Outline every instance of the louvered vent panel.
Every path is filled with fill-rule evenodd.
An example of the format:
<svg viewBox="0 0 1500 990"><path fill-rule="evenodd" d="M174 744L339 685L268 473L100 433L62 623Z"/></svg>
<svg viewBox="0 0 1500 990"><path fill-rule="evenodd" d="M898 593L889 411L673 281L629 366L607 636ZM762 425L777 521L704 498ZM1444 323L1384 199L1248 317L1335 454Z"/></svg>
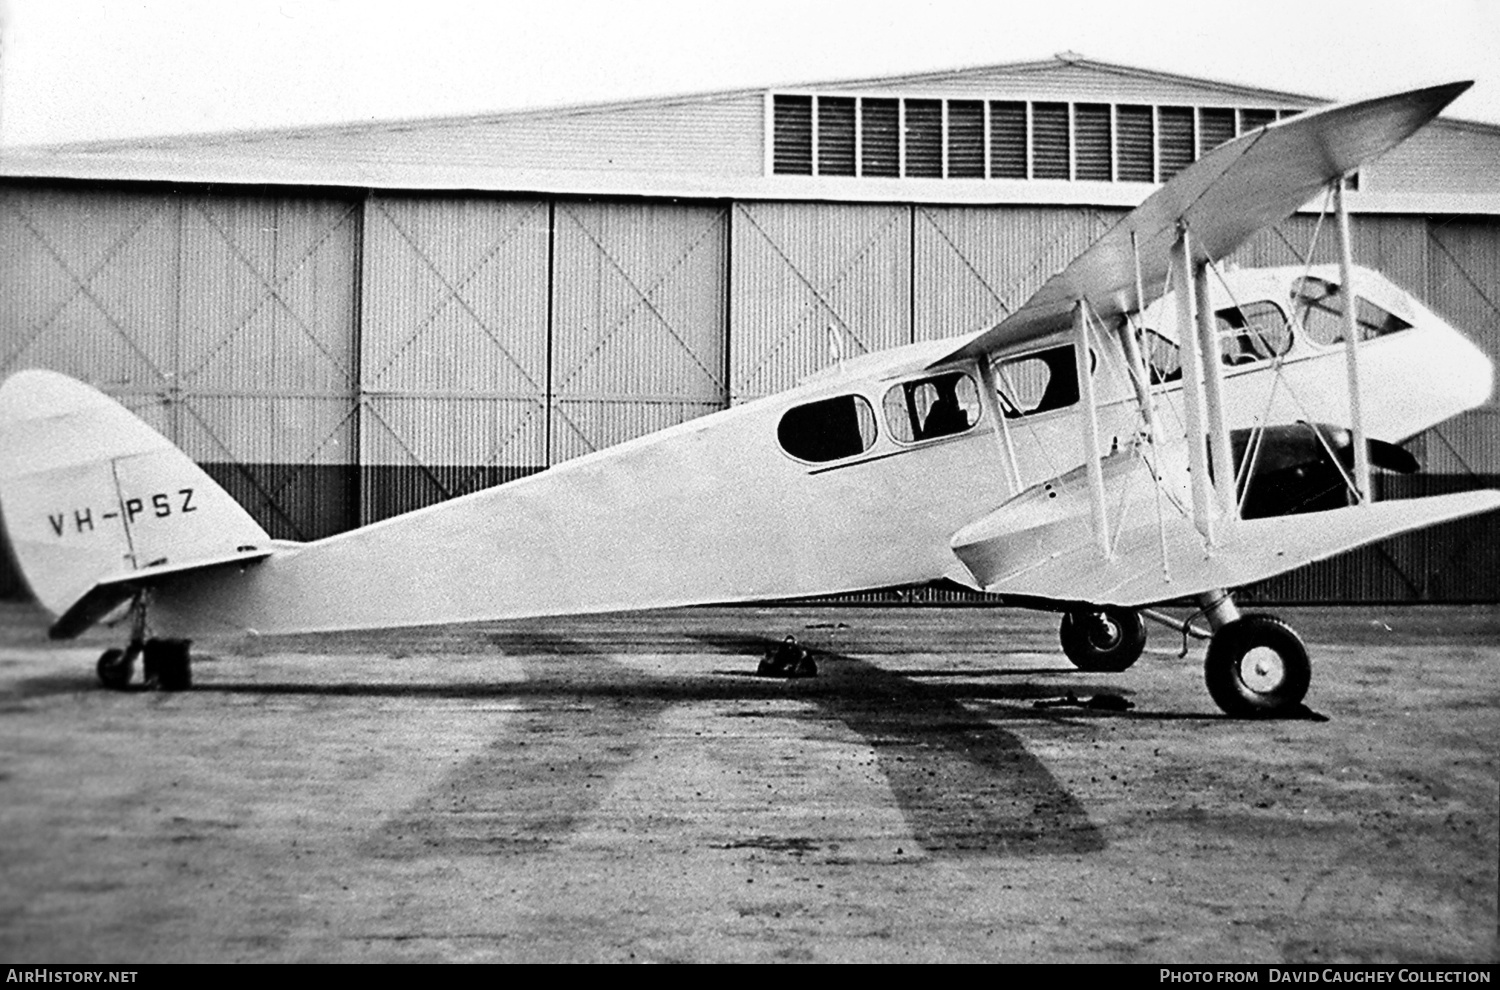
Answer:
<svg viewBox="0 0 1500 990"><path fill-rule="evenodd" d="M1235 112L1233 108L1201 108L1199 112L1200 131L1199 136L1199 157L1231 139L1235 136Z"/></svg>
<svg viewBox="0 0 1500 990"><path fill-rule="evenodd" d="M777 96L776 101L776 136L775 171L777 175L812 175L812 96Z"/></svg>
<svg viewBox="0 0 1500 990"><path fill-rule="evenodd" d="M819 175L844 176L855 176L855 99L851 97L819 97L817 103L818 125L817 131L818 151L818 171Z"/></svg>
<svg viewBox="0 0 1500 990"><path fill-rule="evenodd" d="M979 101L965 101L955 100L948 103L948 176L954 178L982 178L984 174L984 138L983 103Z"/></svg>
<svg viewBox="0 0 1500 990"><path fill-rule="evenodd" d="M1158 109L1160 132L1160 180L1166 182L1195 160L1194 111L1192 107L1164 106Z"/></svg>
<svg viewBox="0 0 1500 990"><path fill-rule="evenodd" d="M1032 107L1033 125L1033 177L1044 179L1070 179L1070 147L1067 103L1034 103Z"/></svg>
<svg viewBox="0 0 1500 990"><path fill-rule="evenodd" d="M1025 103L1017 101L990 101L991 152L991 178L1025 179L1027 175L1027 116Z"/></svg>
<svg viewBox="0 0 1500 990"><path fill-rule="evenodd" d="M1277 118L1277 111L1273 109L1254 108L1248 109L1240 109L1240 123L1239 132L1242 134L1274 122Z"/></svg>
<svg viewBox="0 0 1500 990"><path fill-rule="evenodd" d="M906 116L906 165L905 174L909 177L941 178L943 174L942 163L942 102L938 100L906 100L905 104Z"/></svg>
<svg viewBox="0 0 1500 990"><path fill-rule="evenodd" d="M866 176L885 177L897 177L899 173L898 113L896 99L865 98L862 102L862 174Z"/></svg>
<svg viewBox="0 0 1500 990"><path fill-rule="evenodd" d="M1154 115L1152 106L1134 105L1117 106L1118 149L1119 163L1118 177L1120 181L1143 182L1154 182Z"/></svg>
<svg viewBox="0 0 1500 990"><path fill-rule="evenodd" d="M1113 177L1111 118L1110 107L1106 104L1081 104L1074 106L1074 123L1076 154L1075 178L1081 180L1110 181Z"/></svg>

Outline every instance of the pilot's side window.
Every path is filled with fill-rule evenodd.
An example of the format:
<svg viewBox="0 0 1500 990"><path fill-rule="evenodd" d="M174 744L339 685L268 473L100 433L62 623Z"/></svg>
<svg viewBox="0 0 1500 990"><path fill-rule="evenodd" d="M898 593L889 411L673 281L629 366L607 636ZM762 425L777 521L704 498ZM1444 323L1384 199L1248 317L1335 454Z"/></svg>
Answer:
<svg viewBox="0 0 1500 990"><path fill-rule="evenodd" d="M904 443L930 440L966 432L978 422L982 410L978 389L971 377L963 372L952 372L897 384L887 392L883 402L886 424L892 438Z"/></svg>
<svg viewBox="0 0 1500 990"><path fill-rule="evenodd" d="M1014 418L1063 408L1078 403L1080 394L1073 345L1066 345L1022 356L998 361L994 369L1002 407L1007 418Z"/></svg>
<svg viewBox="0 0 1500 990"><path fill-rule="evenodd" d="M1146 329L1143 335L1142 348L1151 384L1156 385L1180 380L1182 376L1182 362L1180 344L1150 329Z"/></svg>
<svg viewBox="0 0 1500 990"><path fill-rule="evenodd" d="M1280 307L1270 301L1258 301L1219 310L1215 313L1219 337L1222 363L1233 366L1252 363L1284 354L1290 347L1291 337L1286 318Z"/></svg>
<svg viewBox="0 0 1500 990"><path fill-rule="evenodd" d="M869 401L858 395L843 395L790 408L783 416L778 427L778 441L786 453L804 461L824 462L861 454L870 448L876 440L877 430L874 411Z"/></svg>
<svg viewBox="0 0 1500 990"><path fill-rule="evenodd" d="M1307 277L1296 280L1292 292L1292 300L1295 313L1310 339L1319 344L1328 345L1343 342L1344 336L1343 298L1339 285L1319 278ZM1411 324L1364 298L1356 296L1356 320L1361 340L1368 340L1410 328Z"/></svg>

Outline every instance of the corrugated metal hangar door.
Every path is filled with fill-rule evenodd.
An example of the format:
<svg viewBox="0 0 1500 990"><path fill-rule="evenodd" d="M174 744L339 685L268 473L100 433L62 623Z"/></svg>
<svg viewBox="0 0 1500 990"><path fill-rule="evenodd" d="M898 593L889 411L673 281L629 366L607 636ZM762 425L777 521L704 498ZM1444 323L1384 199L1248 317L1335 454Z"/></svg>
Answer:
<svg viewBox="0 0 1500 990"><path fill-rule="evenodd" d="M732 401L738 402L770 395L795 384L800 378L831 365L833 346L840 346L847 358L911 342L911 210L909 206L802 203L739 203L734 206L732 243L729 364Z"/></svg>
<svg viewBox="0 0 1500 990"><path fill-rule="evenodd" d="M1110 227L1123 212L1081 208L995 207L991 208L919 206L915 208L913 289L916 340L936 339L987 328L1003 319Z"/></svg>
<svg viewBox="0 0 1500 990"><path fill-rule="evenodd" d="M726 404L725 347L727 209L719 205L683 205L672 203L560 201L555 206L552 290L552 347L549 463L557 463L721 409Z"/></svg>
<svg viewBox="0 0 1500 990"><path fill-rule="evenodd" d="M0 374L39 366L74 375L120 399L201 463L276 537L308 540L352 525L355 263L359 229L357 204L337 198L233 195L11 185L0 191L0 292L5 319L0 334Z"/></svg>
<svg viewBox="0 0 1500 990"><path fill-rule="evenodd" d="M361 341L361 521L370 522L542 470L546 463L549 205L545 200L375 195L366 202Z"/></svg>

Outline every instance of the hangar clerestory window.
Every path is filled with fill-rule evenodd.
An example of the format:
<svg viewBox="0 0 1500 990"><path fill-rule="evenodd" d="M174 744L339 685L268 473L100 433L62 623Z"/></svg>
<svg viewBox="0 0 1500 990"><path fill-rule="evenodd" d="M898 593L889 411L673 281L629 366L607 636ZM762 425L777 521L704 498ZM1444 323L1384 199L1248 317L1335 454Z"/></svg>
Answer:
<svg viewBox="0 0 1500 990"><path fill-rule="evenodd" d="M778 428L778 441L785 452L800 460L818 463L831 461L864 453L876 442L877 430L874 411L869 401L862 396L851 394L821 400L793 407L783 415Z"/></svg>
<svg viewBox="0 0 1500 990"><path fill-rule="evenodd" d="M891 436L901 443L911 443L960 434L969 431L980 420L981 408L979 392L972 378L963 372L952 372L900 383L894 386L887 392L883 402L886 424Z"/></svg>
<svg viewBox="0 0 1500 990"><path fill-rule="evenodd" d="M1221 143L1300 112L1293 108L1134 104L1070 100L1061 95L1042 100L810 93L771 93L766 116L767 168L770 174L850 178L1037 179L1102 182L1164 182ZM1358 188L1357 176L1350 177L1349 188Z"/></svg>

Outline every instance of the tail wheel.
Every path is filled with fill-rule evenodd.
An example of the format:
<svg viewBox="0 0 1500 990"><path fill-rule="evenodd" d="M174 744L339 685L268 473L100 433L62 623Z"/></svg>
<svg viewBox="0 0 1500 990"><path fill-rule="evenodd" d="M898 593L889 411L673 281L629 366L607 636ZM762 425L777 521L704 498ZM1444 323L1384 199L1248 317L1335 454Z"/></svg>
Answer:
<svg viewBox="0 0 1500 990"><path fill-rule="evenodd" d="M98 659L96 667L97 674L102 685L113 690L123 690L128 687L134 668L135 651L124 650L116 648L104 651Z"/></svg>
<svg viewBox="0 0 1500 990"><path fill-rule="evenodd" d="M1306 647L1293 629L1280 619L1264 614L1248 614L1223 626L1212 635L1205 664L1205 676L1209 693L1225 713L1237 717L1268 717L1287 714L1299 707L1309 687L1311 671Z"/></svg>
<svg viewBox="0 0 1500 990"><path fill-rule="evenodd" d="M1092 672L1118 672L1127 669L1140 657L1146 644L1147 634L1144 620L1138 610L1113 607L1106 607L1100 610L1081 610L1064 613L1060 629L1060 640L1065 655L1079 669Z"/></svg>

